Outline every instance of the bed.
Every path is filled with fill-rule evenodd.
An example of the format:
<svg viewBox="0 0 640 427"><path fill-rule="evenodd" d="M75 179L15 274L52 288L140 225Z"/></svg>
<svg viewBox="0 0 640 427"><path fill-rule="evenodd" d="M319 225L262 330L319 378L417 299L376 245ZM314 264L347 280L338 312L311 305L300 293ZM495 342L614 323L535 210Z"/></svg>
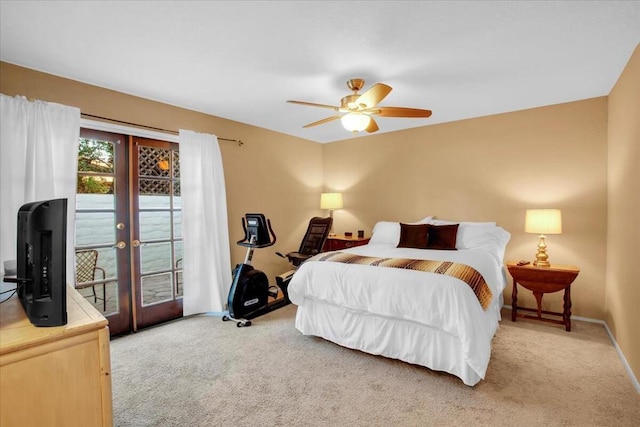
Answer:
<svg viewBox="0 0 640 427"><path fill-rule="evenodd" d="M345 347L400 360L457 376L469 387L484 379L491 355L491 341L498 327L503 290L506 285L503 257L510 234L494 223L456 222L438 220L428 217L416 223L408 224L381 221L376 224L369 244L337 252L322 253L303 263L293 276L288 288L289 299L297 306L295 327L305 335L317 336ZM459 267L468 272L473 272L474 282L443 270L442 265ZM417 265L429 268L407 268ZM441 236L433 241L430 236Z"/></svg>

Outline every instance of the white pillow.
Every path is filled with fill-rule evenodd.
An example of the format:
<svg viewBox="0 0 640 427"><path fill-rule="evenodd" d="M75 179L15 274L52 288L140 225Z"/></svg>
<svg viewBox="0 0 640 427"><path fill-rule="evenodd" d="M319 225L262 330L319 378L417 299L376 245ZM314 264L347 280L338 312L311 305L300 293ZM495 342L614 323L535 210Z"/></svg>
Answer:
<svg viewBox="0 0 640 427"><path fill-rule="evenodd" d="M510 233L498 226L480 225L472 225L461 223L458 229L456 244L456 249L478 249L486 251L492 254L502 263L504 260L504 255L508 241L510 240Z"/></svg>
<svg viewBox="0 0 640 427"><path fill-rule="evenodd" d="M433 218L432 216L428 216L416 222L410 223L408 224L427 224L431 223L432 220L433 222Z"/></svg>
<svg viewBox="0 0 640 427"><path fill-rule="evenodd" d="M494 225L484 225L460 223L457 234L456 248L461 249L469 249L478 246L478 242L482 241L486 235L489 235L495 231L498 227Z"/></svg>
<svg viewBox="0 0 640 427"><path fill-rule="evenodd" d="M433 220L430 216L417 223L430 223L436 225L460 224L457 234L456 245L456 249L477 249L487 251L497 258L498 262L503 262L506 246L511 237L510 233L500 227L496 226L496 222L458 222L438 220ZM372 236L369 243L372 244L389 244L397 246L400 239L401 228L399 222L379 221L373 228Z"/></svg>
<svg viewBox="0 0 640 427"><path fill-rule="evenodd" d="M429 223L433 224L434 225L441 225L462 224L474 226L496 226L496 222L473 222L453 221L434 219L432 219Z"/></svg>
<svg viewBox="0 0 640 427"><path fill-rule="evenodd" d="M457 222L453 221L433 219L430 223L434 225L442 225L459 224L456 241L456 249L478 249L486 251L495 256L502 264L507 243L510 239L511 234L502 228L497 226L495 222L477 222L461 221Z"/></svg>
<svg viewBox="0 0 640 427"><path fill-rule="evenodd" d="M388 244L398 245L400 237L400 222L379 221L374 227L372 232L372 236L369 242L371 244L379 243Z"/></svg>

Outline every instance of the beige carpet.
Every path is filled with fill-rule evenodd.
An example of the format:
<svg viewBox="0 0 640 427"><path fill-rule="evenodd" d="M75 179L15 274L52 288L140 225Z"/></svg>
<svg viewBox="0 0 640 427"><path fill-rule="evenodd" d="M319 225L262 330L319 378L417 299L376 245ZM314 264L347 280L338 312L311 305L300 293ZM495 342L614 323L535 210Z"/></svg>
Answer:
<svg viewBox="0 0 640 427"><path fill-rule="evenodd" d="M464 385L458 378L401 362L346 349L318 338L302 336L294 327L295 306L288 306L254 320L254 326L240 329L216 317L198 316L184 319L112 340L111 349L114 419L115 426L419 426L498 426L505 425L544 426L640 426L640 396L633 387L602 325L575 321L569 334L562 327L520 320L514 324L505 317L493 342L492 357L485 380L472 388Z"/></svg>

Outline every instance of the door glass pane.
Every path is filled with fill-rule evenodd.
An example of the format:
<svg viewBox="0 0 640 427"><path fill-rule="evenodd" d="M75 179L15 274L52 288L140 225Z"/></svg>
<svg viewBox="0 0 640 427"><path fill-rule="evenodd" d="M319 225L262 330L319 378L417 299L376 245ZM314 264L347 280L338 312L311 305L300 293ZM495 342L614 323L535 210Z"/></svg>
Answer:
<svg viewBox="0 0 640 427"><path fill-rule="evenodd" d="M78 149L78 168L76 208L76 268L75 286L82 295L101 312L106 315L118 311L116 253L112 246L116 243L115 210L115 146L113 142L84 138L80 138Z"/></svg>
<svg viewBox="0 0 640 427"><path fill-rule="evenodd" d="M140 246L141 268L141 273L145 274L159 271L172 269L171 249L171 245L170 241L165 243L146 243Z"/></svg>
<svg viewBox="0 0 640 427"><path fill-rule="evenodd" d="M182 288L183 280L183 275L182 271L183 267L183 241L179 240L174 242L174 254L176 274L175 273L176 281L176 296L183 296L183 286Z"/></svg>
<svg viewBox="0 0 640 427"><path fill-rule="evenodd" d="M78 171L85 172L114 173L115 170L114 165L114 145L112 142L96 140L92 139L80 138L79 142L78 159Z"/></svg>
<svg viewBox="0 0 640 427"><path fill-rule="evenodd" d="M92 139L80 138L79 143L78 155L77 202L76 207L79 209L113 209L115 205L114 195L115 183L114 175L115 169L114 143L106 141L101 141Z"/></svg>
<svg viewBox="0 0 640 427"><path fill-rule="evenodd" d="M117 295L117 282L106 282L104 283L98 284L91 286L84 286L77 288L78 293L79 293L99 311L105 316L118 313L119 311ZM103 299L106 293L106 301Z"/></svg>
<svg viewBox="0 0 640 427"><path fill-rule="evenodd" d="M137 145L137 185L138 227L136 231L142 244L139 249L140 281L140 292L143 306L174 300L182 291L182 242L174 239L182 239L182 218L179 188L180 165L178 152L168 148L159 148L155 146L146 146L143 141Z"/></svg>
<svg viewBox="0 0 640 427"><path fill-rule="evenodd" d="M108 282L105 284L106 298L106 306L104 310L105 315L114 314L120 312L119 308L118 289L118 282L112 281L114 282Z"/></svg>
<svg viewBox="0 0 640 427"><path fill-rule="evenodd" d="M179 157L179 153L178 151L174 151L172 152L173 156L173 177L175 178L179 178L180 176L180 168Z"/></svg>
<svg viewBox="0 0 640 427"><path fill-rule="evenodd" d="M86 212L78 211L76 214L76 246L83 246L106 244L115 244L115 212Z"/></svg>
<svg viewBox="0 0 640 427"><path fill-rule="evenodd" d="M141 145L138 148L138 169L139 176L152 177L169 177L171 173L171 158L170 156L171 150Z"/></svg>
<svg viewBox="0 0 640 427"><path fill-rule="evenodd" d="M182 212L180 211L174 211L173 214L174 234L174 238L181 238L182 236Z"/></svg>
<svg viewBox="0 0 640 427"><path fill-rule="evenodd" d="M179 241L174 241L174 259L176 260L176 264L175 268L177 269L181 269L183 268L182 264L183 254L183 244L182 240L177 240Z"/></svg>
<svg viewBox="0 0 640 427"><path fill-rule="evenodd" d="M89 195L101 195L100 207L113 209L114 205L113 202L114 198L115 180L113 176L93 175L86 175L79 173L77 180L77 188L76 193L79 195L83 195L90 200L84 200L76 202L78 203L89 203L93 201Z"/></svg>
<svg viewBox="0 0 640 427"><path fill-rule="evenodd" d="M85 297L91 304L104 314L108 314L118 312L117 281L116 249L110 247L106 248L78 249L75 256L75 286L79 293Z"/></svg>
<svg viewBox="0 0 640 427"><path fill-rule="evenodd" d="M139 179L139 209L154 208L170 208L170 181L154 179Z"/></svg>
<svg viewBox="0 0 640 427"><path fill-rule="evenodd" d="M157 211L143 212L145 211L139 213L140 240L144 242L150 240L167 239L171 239L171 211L161 212Z"/></svg>
<svg viewBox="0 0 640 427"><path fill-rule="evenodd" d="M183 273L181 269L180 271L176 271L175 276L176 274L176 296L180 297L183 296Z"/></svg>
<svg viewBox="0 0 640 427"><path fill-rule="evenodd" d="M141 277L142 295L142 304L147 305L169 300L173 299L173 291L172 293L173 285L172 279L173 273L169 271L168 273L164 273L152 275L148 275Z"/></svg>
<svg viewBox="0 0 640 427"><path fill-rule="evenodd" d="M80 193L80 187L79 185L76 200L76 209L100 209L111 210L115 209L115 197L113 192L102 194L98 194ZM115 180L111 185L112 191L115 186ZM78 180L84 179L88 177L78 177Z"/></svg>
<svg viewBox="0 0 640 427"><path fill-rule="evenodd" d="M117 253L118 249L110 247L108 248L101 248L97 249L98 253L98 259L97 266L104 270L106 280L110 279L115 280L117 277L117 265L116 261L117 257Z"/></svg>
<svg viewBox="0 0 640 427"><path fill-rule="evenodd" d="M175 180L173 181L174 191L174 196L173 200L174 208L180 208L182 207L181 200L181 195L180 182L179 180Z"/></svg>

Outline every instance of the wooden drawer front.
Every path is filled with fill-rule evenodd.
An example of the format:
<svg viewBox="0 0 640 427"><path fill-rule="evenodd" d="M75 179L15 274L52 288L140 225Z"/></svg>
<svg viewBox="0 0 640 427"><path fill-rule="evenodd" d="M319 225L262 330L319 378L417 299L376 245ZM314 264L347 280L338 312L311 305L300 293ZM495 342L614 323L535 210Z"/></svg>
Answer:
<svg viewBox="0 0 640 427"><path fill-rule="evenodd" d="M324 246L324 251L336 251L350 248L365 245L369 242L370 238L355 238L351 239L343 238L328 238Z"/></svg>

